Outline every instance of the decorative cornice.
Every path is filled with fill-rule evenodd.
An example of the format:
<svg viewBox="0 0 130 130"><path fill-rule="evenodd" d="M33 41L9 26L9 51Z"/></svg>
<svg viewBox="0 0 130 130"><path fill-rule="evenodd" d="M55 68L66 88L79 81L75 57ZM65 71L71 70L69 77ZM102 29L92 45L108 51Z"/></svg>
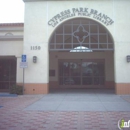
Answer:
<svg viewBox="0 0 130 130"><path fill-rule="evenodd" d="M25 2L32 2L45 1L82 1L80 0L22 0ZM99 1L114 1L112 0L81 0L84 1L96 1L94 2ZM125 1L123 0L113 0L116 1ZM130 0L126 0L128 1Z"/></svg>
<svg viewBox="0 0 130 130"><path fill-rule="evenodd" d="M80 0L22 0L25 2L33 2L46 1L82 1ZM94 2L99 1L114 1L112 0L81 0L84 1L96 1ZM116 1L124 1L122 0L113 0ZM130 0L126 0L128 1Z"/></svg>
<svg viewBox="0 0 130 130"><path fill-rule="evenodd" d="M14 26L19 27L17 26L22 27L24 26L24 23L0 23L0 27L16 27Z"/></svg>
<svg viewBox="0 0 130 130"><path fill-rule="evenodd" d="M22 0L25 2L33 2L44 1L48 1L46 0Z"/></svg>
<svg viewBox="0 0 130 130"><path fill-rule="evenodd" d="M22 0L25 2L33 2L46 1L82 1L80 0ZM81 0L84 1L88 1L86 0Z"/></svg>
<svg viewBox="0 0 130 130"><path fill-rule="evenodd" d="M0 36L0 41L23 41L23 35L18 35L20 36L16 35L18 36Z"/></svg>

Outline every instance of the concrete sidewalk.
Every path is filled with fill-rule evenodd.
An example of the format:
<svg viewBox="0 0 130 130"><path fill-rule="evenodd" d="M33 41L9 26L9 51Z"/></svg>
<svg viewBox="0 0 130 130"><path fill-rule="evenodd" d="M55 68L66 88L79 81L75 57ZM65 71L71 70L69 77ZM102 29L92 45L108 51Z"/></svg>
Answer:
<svg viewBox="0 0 130 130"><path fill-rule="evenodd" d="M98 91L90 91L82 90L84 91L79 90L81 91L59 91L51 92L50 94L46 95L26 95L14 97L0 97L0 130L119 130L118 125L118 121L122 119L126 121L130 120L130 95L126 96L118 96L113 93L115 92L109 91L104 92ZM129 130L130 128L125 128L125 130ZM119 106L118 107L115 105L119 104Z"/></svg>
<svg viewBox="0 0 130 130"><path fill-rule="evenodd" d="M65 90L53 91L49 94L48 95L44 95L40 100L25 108L25 110L29 110L48 111L105 111L103 112L112 111L130 111L130 102L124 99L126 98L130 98L130 96L125 96L115 95L113 91L114 90L90 90L80 89L78 90Z"/></svg>

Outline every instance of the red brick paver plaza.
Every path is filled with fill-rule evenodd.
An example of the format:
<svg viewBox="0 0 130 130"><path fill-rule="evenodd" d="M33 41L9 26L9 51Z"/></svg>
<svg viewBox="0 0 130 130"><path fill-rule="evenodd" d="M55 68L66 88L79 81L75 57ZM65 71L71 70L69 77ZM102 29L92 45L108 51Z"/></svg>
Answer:
<svg viewBox="0 0 130 130"><path fill-rule="evenodd" d="M0 108L0 130L119 130L117 125L119 119L123 118L126 120L130 120L130 112L79 112L51 111L29 111L23 109L42 98L41 97L41 95L37 96L23 95L25 96L11 97L0 97L0 106L4 106Z"/></svg>

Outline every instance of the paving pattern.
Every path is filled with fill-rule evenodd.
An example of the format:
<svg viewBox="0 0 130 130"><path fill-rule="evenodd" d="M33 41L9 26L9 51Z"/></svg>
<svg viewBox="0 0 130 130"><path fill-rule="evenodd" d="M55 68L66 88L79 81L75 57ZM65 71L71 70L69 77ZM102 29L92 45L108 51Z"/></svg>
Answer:
<svg viewBox="0 0 130 130"><path fill-rule="evenodd" d="M29 107L37 102L42 101L46 95L23 95L25 96L11 97L0 97L0 106L2 106L0 109L0 130L119 130L118 126L118 120L122 119L122 117L126 121L130 120L130 111L54 111L34 110L27 110L25 109ZM122 99L129 103L130 99L130 96L123 96ZM126 129L124 130L130 130L130 128Z"/></svg>

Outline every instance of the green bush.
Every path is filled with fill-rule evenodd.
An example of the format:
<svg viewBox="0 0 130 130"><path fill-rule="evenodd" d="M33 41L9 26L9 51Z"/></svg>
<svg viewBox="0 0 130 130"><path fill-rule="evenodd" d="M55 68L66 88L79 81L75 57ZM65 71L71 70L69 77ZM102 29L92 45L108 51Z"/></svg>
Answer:
<svg viewBox="0 0 130 130"><path fill-rule="evenodd" d="M13 94L23 95L23 87L18 85L14 85L10 87L10 93Z"/></svg>

